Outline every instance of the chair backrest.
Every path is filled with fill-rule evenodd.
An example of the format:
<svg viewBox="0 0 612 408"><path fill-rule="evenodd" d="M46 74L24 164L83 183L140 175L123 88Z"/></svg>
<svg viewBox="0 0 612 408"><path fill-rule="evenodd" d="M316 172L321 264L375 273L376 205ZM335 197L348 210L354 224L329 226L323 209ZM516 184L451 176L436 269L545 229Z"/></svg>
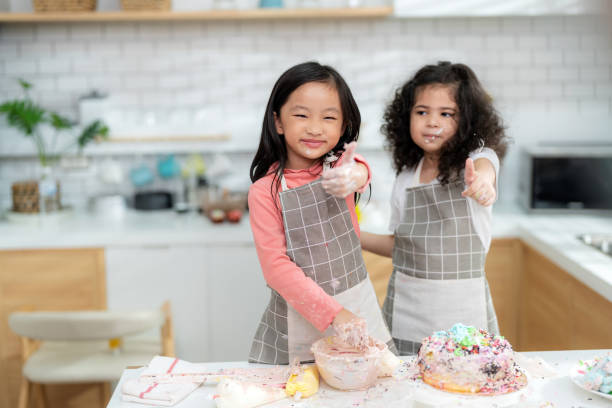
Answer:
<svg viewBox="0 0 612 408"><path fill-rule="evenodd" d="M68 341L99 340L115 338L132 335L154 328L163 326L166 319L163 310L155 309L151 310L131 311L102 311L22 312L14 312L9 317L9 326L18 335L32 339L47 341Z"/></svg>

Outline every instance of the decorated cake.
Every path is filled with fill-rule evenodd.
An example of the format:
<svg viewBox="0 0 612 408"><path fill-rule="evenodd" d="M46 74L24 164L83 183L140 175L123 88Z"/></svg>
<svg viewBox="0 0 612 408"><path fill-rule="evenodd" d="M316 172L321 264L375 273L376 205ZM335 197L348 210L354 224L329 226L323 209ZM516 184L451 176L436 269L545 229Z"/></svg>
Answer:
<svg viewBox="0 0 612 408"><path fill-rule="evenodd" d="M423 381L432 386L446 391L471 394L491 395L504 394L516 391L524 387L528 381L516 363L511 345L502 336L492 335L483 329L478 329L458 323L453 326L449 331L439 331L424 339L418 353L417 362Z"/></svg>

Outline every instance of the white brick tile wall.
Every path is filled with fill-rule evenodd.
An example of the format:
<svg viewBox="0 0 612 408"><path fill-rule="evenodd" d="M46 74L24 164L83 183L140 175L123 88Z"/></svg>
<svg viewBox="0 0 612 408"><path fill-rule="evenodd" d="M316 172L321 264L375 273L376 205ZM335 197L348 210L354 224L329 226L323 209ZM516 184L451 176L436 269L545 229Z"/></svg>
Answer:
<svg viewBox="0 0 612 408"><path fill-rule="evenodd" d="M2 40L2 42L7 41L28 40L32 40L35 39L35 31L36 27L35 25L19 24L4 24L0 26L0 37Z"/></svg>
<svg viewBox="0 0 612 408"><path fill-rule="evenodd" d="M56 77L47 73L48 74L34 75L28 77L28 81L35 85L37 91L57 91L57 82Z"/></svg>
<svg viewBox="0 0 612 408"><path fill-rule="evenodd" d="M517 49L523 49L546 50L549 46L549 37L545 35L537 34L532 35L528 34L522 35L522 34L518 36L518 40Z"/></svg>
<svg viewBox="0 0 612 408"><path fill-rule="evenodd" d="M388 36L400 36L403 32L402 21L398 19L394 20L375 20L370 23L370 29L373 34L385 35ZM313 24L309 22L309 30L313 30ZM325 24L328 26L334 26L336 25ZM336 34L334 33L328 33L331 34Z"/></svg>
<svg viewBox="0 0 612 408"><path fill-rule="evenodd" d="M123 88L126 90L134 91L147 90L157 90L159 83L158 85L157 75L151 74L133 73L131 74L125 74L121 76L122 80Z"/></svg>
<svg viewBox="0 0 612 408"><path fill-rule="evenodd" d="M562 97L563 93L563 89L557 84L551 84L539 82L533 84L533 95L535 99L540 100L545 99L558 98Z"/></svg>
<svg viewBox="0 0 612 408"><path fill-rule="evenodd" d="M575 67L555 67L549 67L549 79L552 81L564 81L579 80L579 68Z"/></svg>
<svg viewBox="0 0 612 408"><path fill-rule="evenodd" d="M421 36L422 48L425 50L430 52L439 49L447 49L453 47L454 40L452 36L440 34L440 35L435 34L431 35Z"/></svg>
<svg viewBox="0 0 612 408"><path fill-rule="evenodd" d="M53 55L54 49L51 42L39 42L28 41L26 42L21 42L19 45L19 56L22 58L28 58L49 57Z"/></svg>
<svg viewBox="0 0 612 408"><path fill-rule="evenodd" d="M603 17L552 17L418 18L374 20L263 21L105 23L27 24L0 24L0 100L19 95L20 90L14 79L19 76L34 82L33 96L44 105L76 118L77 97L94 87L108 92L119 118L135 123L148 111L168 120L176 112L190 114L204 108L216 107L229 112L237 106L263 109L273 84L281 73L292 65L310 59L333 65L345 77L364 112L372 107L380 107L392 97L394 90L424 64L447 60L465 63L472 67L503 112L549 112L563 120L582 114L601 118L599 122L612 122L612 36ZM19 170L36 168L36 159L5 160L0 150L0 204L9 201L10 179L26 173ZM83 174L70 173L65 188L66 200L101 190L101 186L82 182ZM513 135L520 146L520 135ZM127 167L132 158L123 161Z"/></svg>
<svg viewBox="0 0 612 408"><path fill-rule="evenodd" d="M140 55L149 55L153 53L155 43L148 41L140 40L138 41L127 41L122 44L122 54L127 57L136 57ZM180 43L178 46L180 47Z"/></svg>
<svg viewBox="0 0 612 408"><path fill-rule="evenodd" d="M578 65L579 66L590 65L595 63L595 50L564 50L564 64L567 65L574 66Z"/></svg>
<svg viewBox="0 0 612 408"><path fill-rule="evenodd" d="M40 24L35 27L36 35L37 40L49 41L50 40L65 40L69 39L69 26L62 24L54 24L51 23L47 24Z"/></svg>
<svg viewBox="0 0 612 408"><path fill-rule="evenodd" d="M548 78L548 74L546 70L539 67L521 67L518 69L518 73L517 77L520 82L535 82L539 83L546 82Z"/></svg>
<svg viewBox="0 0 612 408"><path fill-rule="evenodd" d="M87 40L101 40L103 37L103 27L101 24L81 23L77 23L69 25L69 38L76 41Z"/></svg>
<svg viewBox="0 0 612 408"><path fill-rule="evenodd" d="M122 53L120 42L116 41L110 41L106 40L102 42L89 43L88 51L88 55L101 56L112 60L113 62L115 57L119 57Z"/></svg>
<svg viewBox="0 0 612 408"><path fill-rule="evenodd" d="M580 49L593 49L597 50L604 49L608 49L612 48L612 34L605 35L601 34L581 34L580 37Z"/></svg>
<svg viewBox="0 0 612 408"><path fill-rule="evenodd" d="M444 18L435 20L434 29L436 33L441 34L456 36L457 35L464 35L469 33L470 27L468 21L464 19L452 19Z"/></svg>
<svg viewBox="0 0 612 408"><path fill-rule="evenodd" d="M87 82L87 76L83 75L67 75L65 76L58 77L57 82L57 86L59 90L65 91L69 91L82 92L86 91L88 87Z"/></svg>
<svg viewBox="0 0 612 408"><path fill-rule="evenodd" d="M580 74L579 78L583 81L610 81L611 77L610 76L610 67L590 67L586 66L584 67L580 67Z"/></svg>
<svg viewBox="0 0 612 408"><path fill-rule="evenodd" d="M478 34L487 35L493 35L501 32L502 22L502 18L492 17L485 17L483 18L479 18L469 19L468 23L469 25L469 32Z"/></svg>
<svg viewBox="0 0 612 408"><path fill-rule="evenodd" d="M549 42L552 49L577 49L580 44L580 37L574 34L551 34Z"/></svg>
<svg viewBox="0 0 612 408"><path fill-rule="evenodd" d="M185 22L175 22L170 25L170 38L177 40L188 40L194 38L201 37L205 35L205 26L202 22L192 21ZM142 36L142 31L140 34L142 39L149 39L148 37Z"/></svg>
<svg viewBox="0 0 612 408"><path fill-rule="evenodd" d="M72 68L73 72L83 73L87 74L96 73L103 73L107 71L106 60L102 58L74 58L72 62Z"/></svg>
<svg viewBox="0 0 612 408"><path fill-rule="evenodd" d="M175 23L172 24L168 22L159 21L161 22L152 22L140 23L136 24L136 32L133 37L139 40L148 41L167 39L171 37L171 33L174 29L174 25L180 25L180 23ZM203 29L202 33L197 36L203 35Z"/></svg>
<svg viewBox="0 0 612 408"><path fill-rule="evenodd" d="M508 34L514 34L525 35L531 33L533 29L533 18L529 17L515 17L513 18L507 18L501 19L500 23L501 27L501 32Z"/></svg>
<svg viewBox="0 0 612 408"><path fill-rule="evenodd" d="M88 43L83 41L57 41L54 46L56 55L63 58L73 56L80 56L85 57L87 54Z"/></svg>
<svg viewBox="0 0 612 408"><path fill-rule="evenodd" d="M526 50L518 50L514 51L501 51L501 65L518 66L531 66L532 62L532 55L530 51Z"/></svg>
<svg viewBox="0 0 612 408"><path fill-rule="evenodd" d="M534 18L532 26L532 32L536 33L553 34L559 34L565 32L565 19L560 16L545 16L541 17Z"/></svg>
<svg viewBox="0 0 612 408"><path fill-rule="evenodd" d="M595 88L594 84L582 83L565 83L564 86L564 95L571 97L593 97L595 94Z"/></svg>
<svg viewBox="0 0 612 408"><path fill-rule="evenodd" d="M517 81L516 68L510 67L499 66L485 69L480 77L484 79L489 83L508 83L506 82L514 83Z"/></svg>
<svg viewBox="0 0 612 408"><path fill-rule="evenodd" d="M515 35L507 34L497 35L486 36L484 43L486 49L491 50L514 50L516 47L517 39Z"/></svg>
<svg viewBox="0 0 612 408"><path fill-rule="evenodd" d="M115 23L105 23L103 27L103 34L104 38L108 39L119 40L130 40L134 39L138 37L138 31L139 27L138 25L122 22Z"/></svg>
<svg viewBox="0 0 612 408"><path fill-rule="evenodd" d="M501 97L505 99L517 99L521 100L530 98L533 94L532 85L528 84L515 83L513 84L510 83L502 85L502 90Z"/></svg>
<svg viewBox="0 0 612 408"><path fill-rule="evenodd" d="M434 32L434 19L403 19L401 25L402 29L401 30L402 34L407 35L426 35Z"/></svg>
<svg viewBox="0 0 612 408"><path fill-rule="evenodd" d="M18 43L8 43L0 42L0 59L16 58L18 54Z"/></svg>
<svg viewBox="0 0 612 408"><path fill-rule="evenodd" d="M13 76L27 74L33 74L37 72L37 64L35 60L19 59L21 60L9 60L5 61L5 71L7 75Z"/></svg>
<svg viewBox="0 0 612 408"><path fill-rule="evenodd" d="M473 49L480 50L484 47L485 40L482 36L471 34L461 34L454 37L454 42L455 46L462 49L466 49L473 50Z"/></svg>
<svg viewBox="0 0 612 408"><path fill-rule="evenodd" d="M538 67L553 66L558 66L562 64L563 60L563 52L559 50L533 50L532 52L534 65Z"/></svg>
<svg viewBox="0 0 612 408"><path fill-rule="evenodd" d="M595 90L595 96L598 97L612 97L612 83L609 82L605 83L599 83L599 81L596 85Z"/></svg>

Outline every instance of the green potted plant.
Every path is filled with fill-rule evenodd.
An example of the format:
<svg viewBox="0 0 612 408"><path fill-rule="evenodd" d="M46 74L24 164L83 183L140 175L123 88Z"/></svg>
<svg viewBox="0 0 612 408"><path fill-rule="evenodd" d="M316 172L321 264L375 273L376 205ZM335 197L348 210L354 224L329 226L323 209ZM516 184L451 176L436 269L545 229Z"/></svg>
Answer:
<svg viewBox="0 0 612 408"><path fill-rule="evenodd" d="M71 121L55 112L49 111L45 109L31 99L29 92L34 85L22 79L17 79L25 95L21 98L6 101L0 105L0 116L5 116L9 126L17 129L26 137L31 139L35 146L37 155L42 168L40 182L38 186L38 192L41 205L35 209L42 211L59 207L59 189L56 182L50 179L53 166L57 163L61 156L76 146L79 154L86 145L95 140L102 140L108 138L109 128L99 119L85 125L77 136L60 149L55 149L59 133L73 129L74 125ZM47 143L42 131L43 126L50 126L54 132L51 143ZM15 206L15 197L13 196L14 208Z"/></svg>

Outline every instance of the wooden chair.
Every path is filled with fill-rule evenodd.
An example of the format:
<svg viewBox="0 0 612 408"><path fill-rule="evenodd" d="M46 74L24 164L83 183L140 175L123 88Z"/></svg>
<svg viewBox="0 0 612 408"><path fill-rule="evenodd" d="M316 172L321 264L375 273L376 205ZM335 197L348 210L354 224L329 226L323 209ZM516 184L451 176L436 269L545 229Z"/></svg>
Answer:
<svg viewBox="0 0 612 408"><path fill-rule="evenodd" d="M40 408L48 407L44 384L100 383L100 406L105 407L111 396L110 383L119 380L125 367L132 365L145 365L156 355L174 356L174 340L170 305L167 301L160 309L127 311L103 311L15 312L9 316L9 325L14 332L20 336L22 345L22 378L19 395L19 408L28 408L31 395ZM159 336L150 336L159 328Z"/></svg>

